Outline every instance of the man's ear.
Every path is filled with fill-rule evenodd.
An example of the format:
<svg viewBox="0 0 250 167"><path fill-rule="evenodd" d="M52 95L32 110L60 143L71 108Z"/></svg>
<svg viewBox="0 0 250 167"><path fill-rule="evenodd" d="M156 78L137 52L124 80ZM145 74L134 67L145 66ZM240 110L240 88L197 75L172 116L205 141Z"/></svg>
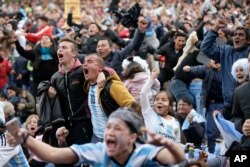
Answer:
<svg viewBox="0 0 250 167"><path fill-rule="evenodd" d="M99 63L98 69L99 67L99 72L102 72L104 68L104 66L100 64Z"/></svg>
<svg viewBox="0 0 250 167"><path fill-rule="evenodd" d="M131 136L131 141L133 144L136 140L138 136L136 133L132 133Z"/></svg>
<svg viewBox="0 0 250 167"><path fill-rule="evenodd" d="M73 57L76 58L78 53L79 52L73 51Z"/></svg>

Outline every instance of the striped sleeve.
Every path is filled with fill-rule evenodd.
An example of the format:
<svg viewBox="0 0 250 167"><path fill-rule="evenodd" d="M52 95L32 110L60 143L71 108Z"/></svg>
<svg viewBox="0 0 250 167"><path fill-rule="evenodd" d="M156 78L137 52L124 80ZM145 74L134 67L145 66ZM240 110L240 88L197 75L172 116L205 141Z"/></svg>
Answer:
<svg viewBox="0 0 250 167"><path fill-rule="evenodd" d="M91 143L81 145L77 145L75 144L70 147L75 153L78 157L78 161L75 165L87 164L92 165L97 165L97 164L101 165L103 162L104 157L105 153L104 144L100 142L100 143L95 144Z"/></svg>

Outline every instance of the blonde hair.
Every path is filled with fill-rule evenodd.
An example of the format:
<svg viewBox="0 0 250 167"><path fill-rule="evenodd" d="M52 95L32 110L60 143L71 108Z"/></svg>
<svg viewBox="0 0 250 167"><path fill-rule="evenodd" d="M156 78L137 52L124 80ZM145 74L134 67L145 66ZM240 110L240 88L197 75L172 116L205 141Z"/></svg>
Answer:
<svg viewBox="0 0 250 167"><path fill-rule="evenodd" d="M38 119L36 120L38 121L39 120L39 116L35 114L31 114L30 117L29 115L25 122L25 128L28 129L28 127L27 127L30 122L31 122L32 118Z"/></svg>
<svg viewBox="0 0 250 167"><path fill-rule="evenodd" d="M15 110L13 104L7 101L2 101L4 104L4 114L9 116L13 116L15 114Z"/></svg>

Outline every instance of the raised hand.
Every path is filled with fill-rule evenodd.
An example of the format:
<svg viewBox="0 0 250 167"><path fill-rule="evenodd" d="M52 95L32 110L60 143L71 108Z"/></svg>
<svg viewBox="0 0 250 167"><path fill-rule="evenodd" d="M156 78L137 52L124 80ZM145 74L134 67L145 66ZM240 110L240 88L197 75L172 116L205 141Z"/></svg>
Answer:
<svg viewBox="0 0 250 167"><path fill-rule="evenodd" d="M99 88L103 88L105 84L106 78L103 72L102 72L100 73L99 74L97 80L97 84Z"/></svg>
<svg viewBox="0 0 250 167"><path fill-rule="evenodd" d="M138 22L138 29L142 32L144 32L146 29L148 25L148 21L143 17L139 17Z"/></svg>
<svg viewBox="0 0 250 167"><path fill-rule="evenodd" d="M183 67L183 71L186 72L190 72L191 71L191 67L187 65Z"/></svg>
<svg viewBox="0 0 250 167"><path fill-rule="evenodd" d="M221 114L221 112L217 110L214 110L212 114L213 114L214 118L215 117L219 114Z"/></svg>
<svg viewBox="0 0 250 167"><path fill-rule="evenodd" d="M227 24L226 19L218 18L216 21L215 26L214 24L213 30L217 32L218 30L227 26Z"/></svg>
<svg viewBox="0 0 250 167"><path fill-rule="evenodd" d="M54 98L55 97L57 93L54 87L50 86L48 90L48 94L49 98Z"/></svg>
<svg viewBox="0 0 250 167"><path fill-rule="evenodd" d="M244 22L244 27L245 29L249 29L250 31L250 14L248 14L245 19Z"/></svg>
<svg viewBox="0 0 250 167"><path fill-rule="evenodd" d="M56 132L56 137L59 143L61 143L65 142L67 135L68 137L69 132L64 126L59 128L58 128Z"/></svg>
<svg viewBox="0 0 250 167"><path fill-rule="evenodd" d="M26 140L29 135L28 131L26 129L22 128L19 129L17 134L20 138L17 139L16 137L9 133L7 133L6 137L7 139L7 143L8 141L9 146L14 147L20 144L22 144L26 142L25 140ZM21 141L20 139L21 137Z"/></svg>
<svg viewBox="0 0 250 167"><path fill-rule="evenodd" d="M154 81L157 77L158 79L159 73L160 75L160 70L157 68L156 68L152 70L151 75L151 77Z"/></svg>
<svg viewBox="0 0 250 167"><path fill-rule="evenodd" d="M149 139L148 143L151 144L158 146L163 146L167 147L171 145L172 145L173 142L169 139L161 135L156 133L150 132L148 130L144 129L142 129L144 133L147 133L150 137L150 141Z"/></svg>

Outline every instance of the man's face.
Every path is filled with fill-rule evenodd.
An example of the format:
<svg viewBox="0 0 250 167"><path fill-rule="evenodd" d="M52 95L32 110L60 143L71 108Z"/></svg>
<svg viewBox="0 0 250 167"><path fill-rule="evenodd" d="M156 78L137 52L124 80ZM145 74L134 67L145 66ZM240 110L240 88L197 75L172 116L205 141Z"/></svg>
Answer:
<svg viewBox="0 0 250 167"><path fill-rule="evenodd" d="M112 49L107 40L100 40L97 45L97 49L96 50L99 56L104 59L107 58L108 54L112 51Z"/></svg>
<svg viewBox="0 0 250 167"><path fill-rule="evenodd" d="M66 29L65 32L65 36L67 37L74 38L74 37L76 34L73 28L71 27L70 27Z"/></svg>
<svg viewBox="0 0 250 167"><path fill-rule="evenodd" d="M157 16L152 16L152 22L155 26L156 25L158 24L158 20Z"/></svg>
<svg viewBox="0 0 250 167"><path fill-rule="evenodd" d="M99 34L99 29L96 24L90 24L89 28L88 29L89 36L93 36L97 34L98 32Z"/></svg>
<svg viewBox="0 0 250 167"><path fill-rule="evenodd" d="M83 66L83 70L85 79L91 83L96 83L96 81L100 72L101 72L103 67L97 62L98 55L89 55L91 56L87 56L84 61Z"/></svg>
<svg viewBox="0 0 250 167"><path fill-rule="evenodd" d="M239 29L235 31L233 38L233 44L235 49L239 49L247 45L248 41L247 42L245 31L240 29Z"/></svg>
<svg viewBox="0 0 250 167"><path fill-rule="evenodd" d="M38 27L41 27L45 25L46 23L46 22L40 19L38 19Z"/></svg>
<svg viewBox="0 0 250 167"><path fill-rule="evenodd" d="M109 119L105 129L104 136L104 140L106 147L106 151L108 155L109 156L114 158L119 157L126 155L129 155L129 148L130 150L132 146L133 148L133 144L135 141L137 136L135 133L131 133L131 132L125 122L120 119L116 118L113 118Z"/></svg>
<svg viewBox="0 0 250 167"><path fill-rule="evenodd" d="M67 41L65 41L61 42L58 46L57 55L58 56L59 64L66 65L70 64L74 59L76 55L77 54L73 52L72 47L73 44L72 43Z"/></svg>
<svg viewBox="0 0 250 167"><path fill-rule="evenodd" d="M183 118L185 118L193 108L192 105L190 105L182 100L181 99L178 103L177 107L177 111L178 115L182 117Z"/></svg>
<svg viewBox="0 0 250 167"><path fill-rule="evenodd" d="M182 50L185 45L186 39L185 37L181 36L177 36L174 40L175 46L175 50L179 50L178 51Z"/></svg>
<svg viewBox="0 0 250 167"><path fill-rule="evenodd" d="M16 91L11 89L7 89L7 96L8 98L16 96Z"/></svg>

